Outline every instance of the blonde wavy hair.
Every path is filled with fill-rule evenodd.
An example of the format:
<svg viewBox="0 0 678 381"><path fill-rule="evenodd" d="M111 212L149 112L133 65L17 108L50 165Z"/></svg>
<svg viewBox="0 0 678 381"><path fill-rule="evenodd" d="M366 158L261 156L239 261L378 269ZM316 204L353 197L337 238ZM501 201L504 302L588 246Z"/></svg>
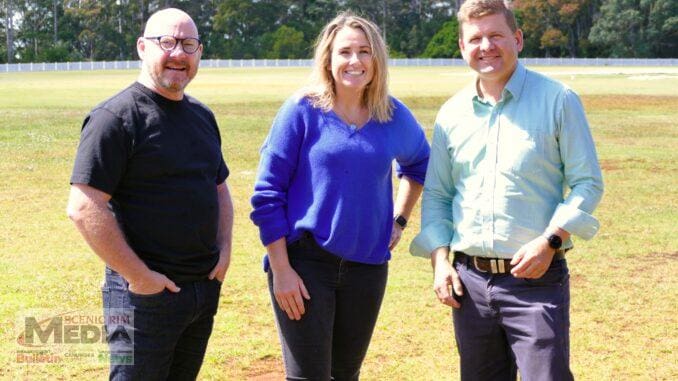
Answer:
<svg viewBox="0 0 678 381"><path fill-rule="evenodd" d="M315 46L314 65L310 80L310 85L302 90L302 94L308 97L313 106L328 111L332 109L336 100L335 82L331 72L331 59L333 43L338 31L345 27L349 27L360 30L364 33L372 51L373 77L364 90L362 96L362 105L367 108L372 118L380 122L386 122L391 120L394 106L389 96L387 83L388 79L387 66L388 54L386 45L377 26L373 23L348 11L344 11L339 14L324 27L317 39Z"/></svg>

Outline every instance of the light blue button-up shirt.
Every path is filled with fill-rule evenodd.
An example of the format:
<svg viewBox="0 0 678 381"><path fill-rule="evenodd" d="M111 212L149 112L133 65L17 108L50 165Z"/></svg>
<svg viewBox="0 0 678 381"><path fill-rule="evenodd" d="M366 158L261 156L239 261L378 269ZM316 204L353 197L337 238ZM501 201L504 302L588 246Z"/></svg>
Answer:
<svg viewBox="0 0 678 381"><path fill-rule="evenodd" d="M478 97L475 82L462 90L443 105L436 120L422 203L422 229L410 246L411 254L428 257L437 248L447 246L453 251L461 251L474 256L511 258L522 246L545 232L548 227L558 227L584 239L593 238L600 225L591 214L603 195L603 182L594 144L581 102L574 92L559 82L527 69L520 62L503 90L501 101L493 105ZM567 239L562 248L572 248L572 242Z"/></svg>

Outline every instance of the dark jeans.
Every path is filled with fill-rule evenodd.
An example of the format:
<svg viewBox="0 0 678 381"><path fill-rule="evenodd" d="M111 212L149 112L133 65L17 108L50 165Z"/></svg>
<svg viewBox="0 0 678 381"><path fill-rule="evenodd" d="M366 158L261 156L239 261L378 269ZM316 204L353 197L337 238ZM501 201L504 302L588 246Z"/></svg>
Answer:
<svg viewBox="0 0 678 381"><path fill-rule="evenodd" d="M515 380L519 370L521 380L573 380L569 367L569 275L566 259L560 259L553 262L545 274L540 279L528 279L516 278L509 274L494 275L476 270L471 261L455 260L455 267L464 286L464 294L461 299L461 308L453 311L455 335L461 360L461 380Z"/></svg>
<svg viewBox="0 0 678 381"><path fill-rule="evenodd" d="M108 343L112 358L109 376L111 380L195 380L200 369L212 329L214 316L217 310L221 284L216 280L204 280L177 284L182 290L176 294L166 289L158 294L146 295L139 295L129 292L127 281L113 270L106 268L106 281L102 289L105 322ZM131 354L132 364L116 360L125 359L125 354ZM133 319L129 321L120 318L132 310Z"/></svg>
<svg viewBox="0 0 678 381"><path fill-rule="evenodd" d="M290 264L302 279L310 295L311 300L304 300L306 312L299 321L290 320L285 312L280 309L273 295L273 273L269 269L268 278L270 291L281 343L287 380L314 380L318 381L337 380L358 380L361 366L369 345L385 290L389 264L373 265L363 264L344 260L324 250L311 238L307 237L290 245L288 249Z"/></svg>

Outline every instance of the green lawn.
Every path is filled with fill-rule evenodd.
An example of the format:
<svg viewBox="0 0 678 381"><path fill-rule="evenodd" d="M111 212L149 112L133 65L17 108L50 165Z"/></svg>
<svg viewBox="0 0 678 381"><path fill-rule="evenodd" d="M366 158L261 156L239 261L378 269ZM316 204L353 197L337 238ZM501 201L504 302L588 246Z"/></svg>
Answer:
<svg viewBox="0 0 678 381"><path fill-rule="evenodd" d="M678 379L678 237L678 126L678 68L608 68L607 74L591 68L557 68L537 68L569 84L582 96L596 140L606 183L606 194L596 214L603 224L600 234L591 242L576 241L577 249L569 256L572 292L571 356L574 375L581 380ZM0 379L105 379L107 366L91 361L68 359L56 364L17 364L17 316L37 307L57 312L99 309L103 264L91 252L65 215L69 178L82 120L89 109L136 79L136 71L91 72L0 74L0 297ZM236 214L233 260L222 294L220 308L200 379L281 379L281 358L264 275L260 263L263 251L255 227L249 222L249 202L258 159L258 149L281 102L306 80L308 69L203 69L188 90L214 110L221 128L224 155L232 171L229 180L235 200ZM391 262L389 283L380 318L362 373L365 380L458 380L458 363L449 311L437 302L431 289L431 270L427 261L409 256L406 247L418 228L418 210ZM444 101L472 78L465 68L393 68L390 81L393 94L409 105L429 134L437 111Z"/></svg>

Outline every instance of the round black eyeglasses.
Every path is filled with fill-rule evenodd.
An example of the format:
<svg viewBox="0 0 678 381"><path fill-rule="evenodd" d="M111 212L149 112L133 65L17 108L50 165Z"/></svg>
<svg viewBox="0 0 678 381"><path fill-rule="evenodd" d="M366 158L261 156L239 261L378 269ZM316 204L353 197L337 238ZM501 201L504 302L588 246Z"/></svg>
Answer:
<svg viewBox="0 0 678 381"><path fill-rule="evenodd" d="M165 51L173 51L178 43L181 43L182 49L186 54L193 54L199 49L201 42L198 38L176 38L172 36L166 35L161 36L151 37L144 37L145 39L156 40L161 49Z"/></svg>

